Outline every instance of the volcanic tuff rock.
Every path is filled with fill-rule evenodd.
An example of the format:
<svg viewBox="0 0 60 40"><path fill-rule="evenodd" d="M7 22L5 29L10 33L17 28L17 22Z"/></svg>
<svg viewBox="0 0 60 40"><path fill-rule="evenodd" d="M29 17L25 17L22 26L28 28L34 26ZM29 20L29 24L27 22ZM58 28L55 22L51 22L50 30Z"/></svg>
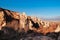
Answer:
<svg viewBox="0 0 60 40"><path fill-rule="evenodd" d="M30 30L34 31L34 32L46 34L52 32L60 32L60 25L56 24L58 23L52 22L47 22L43 21L40 19L36 17L28 16L24 13L22 14L17 12L11 11L6 9L0 8L0 30L1 30L5 27L11 28L15 30L15 31L22 32L22 31L26 32Z"/></svg>

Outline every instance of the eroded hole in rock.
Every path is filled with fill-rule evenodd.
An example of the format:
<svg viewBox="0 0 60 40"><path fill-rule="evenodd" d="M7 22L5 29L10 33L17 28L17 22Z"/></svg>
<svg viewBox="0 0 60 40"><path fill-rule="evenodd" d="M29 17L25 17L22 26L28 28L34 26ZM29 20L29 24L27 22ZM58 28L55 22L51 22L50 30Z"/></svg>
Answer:
<svg viewBox="0 0 60 40"><path fill-rule="evenodd" d="M32 20L32 19L29 20L32 22L33 26L31 27L35 27L37 30L39 28L39 24L36 22L35 24Z"/></svg>

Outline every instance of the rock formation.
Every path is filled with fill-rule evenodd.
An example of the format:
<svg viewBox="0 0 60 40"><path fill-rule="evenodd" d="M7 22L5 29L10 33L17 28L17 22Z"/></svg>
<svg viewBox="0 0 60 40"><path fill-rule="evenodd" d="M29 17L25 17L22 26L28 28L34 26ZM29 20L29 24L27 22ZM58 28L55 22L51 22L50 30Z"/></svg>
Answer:
<svg viewBox="0 0 60 40"><path fill-rule="evenodd" d="M49 22L43 21L40 19L36 17L28 16L24 13L22 14L17 12L11 11L6 9L0 8L0 40L60 40L60 24L59 24L55 22L51 22L47 21ZM9 36L9 37L8 38L8 36Z"/></svg>
<svg viewBox="0 0 60 40"><path fill-rule="evenodd" d="M11 11L6 9L0 8L0 30L5 27L8 27L13 29L19 32L25 31L26 32L30 30L34 31L35 32L46 34L52 32L58 32L56 31L60 32L60 26L56 23L54 22L50 23L52 22L47 22L43 21L40 19L36 17L27 16L25 13L21 14L17 12Z"/></svg>

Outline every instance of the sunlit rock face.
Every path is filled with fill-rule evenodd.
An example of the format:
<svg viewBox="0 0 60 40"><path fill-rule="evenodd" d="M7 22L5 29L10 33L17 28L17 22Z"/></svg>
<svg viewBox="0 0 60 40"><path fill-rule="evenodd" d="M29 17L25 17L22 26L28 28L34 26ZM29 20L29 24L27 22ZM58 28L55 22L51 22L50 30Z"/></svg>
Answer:
<svg viewBox="0 0 60 40"><path fill-rule="evenodd" d="M28 16L23 12L24 13L20 13L12 11L6 9L0 8L0 33L1 37L0 35L0 40L60 40L59 37L60 39L60 32L59 34L60 30L60 25L58 23L54 22L49 22L43 21L40 19L36 17ZM8 38L8 36L9 36L9 37Z"/></svg>
<svg viewBox="0 0 60 40"><path fill-rule="evenodd" d="M17 12L12 11L5 9L0 8L0 30L5 26L12 28L15 30L18 30L16 31L21 32L23 29L26 33L28 30L32 30L36 32L46 34L50 32L59 32L60 30L57 29L60 27L57 23L51 22L47 22L43 21L40 19L36 17L28 16L23 12L22 14L21 14Z"/></svg>
<svg viewBox="0 0 60 40"><path fill-rule="evenodd" d="M0 29L1 29L6 26L12 28L16 30L18 30L19 23L19 19L18 15L19 17L18 13L8 10L0 8L1 12L0 10L0 17L1 15L0 21L1 19L0 24ZM16 28L16 26L17 26L17 27Z"/></svg>
<svg viewBox="0 0 60 40"><path fill-rule="evenodd" d="M2 27L6 25L6 22L4 18L4 14L1 8L0 11L0 31Z"/></svg>

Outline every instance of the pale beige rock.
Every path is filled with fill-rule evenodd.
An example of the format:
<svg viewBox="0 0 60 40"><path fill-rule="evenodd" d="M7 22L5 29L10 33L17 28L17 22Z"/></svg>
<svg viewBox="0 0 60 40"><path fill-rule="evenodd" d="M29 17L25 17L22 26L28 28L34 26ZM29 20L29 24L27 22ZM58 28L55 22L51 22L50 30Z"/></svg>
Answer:
<svg viewBox="0 0 60 40"><path fill-rule="evenodd" d="M19 25L20 30L25 29L26 28L26 24L25 26L27 17L25 14L20 14L20 18L19 23L20 21L20 27Z"/></svg>
<svg viewBox="0 0 60 40"><path fill-rule="evenodd" d="M49 27L49 22L44 22L44 26L42 27Z"/></svg>
<svg viewBox="0 0 60 40"><path fill-rule="evenodd" d="M55 31L56 32L60 32L60 27L59 24Z"/></svg>
<svg viewBox="0 0 60 40"><path fill-rule="evenodd" d="M34 25L30 22L32 21L29 21L29 29L32 30L33 30L32 25Z"/></svg>
<svg viewBox="0 0 60 40"><path fill-rule="evenodd" d="M17 12L10 12L13 14L11 16L16 19L19 19L19 15L21 15Z"/></svg>
<svg viewBox="0 0 60 40"><path fill-rule="evenodd" d="M1 31L2 27L6 25L6 22L4 22L4 15L3 11L0 11L0 29Z"/></svg>
<svg viewBox="0 0 60 40"><path fill-rule="evenodd" d="M4 15L3 11L0 11L0 21L3 21L4 19Z"/></svg>

